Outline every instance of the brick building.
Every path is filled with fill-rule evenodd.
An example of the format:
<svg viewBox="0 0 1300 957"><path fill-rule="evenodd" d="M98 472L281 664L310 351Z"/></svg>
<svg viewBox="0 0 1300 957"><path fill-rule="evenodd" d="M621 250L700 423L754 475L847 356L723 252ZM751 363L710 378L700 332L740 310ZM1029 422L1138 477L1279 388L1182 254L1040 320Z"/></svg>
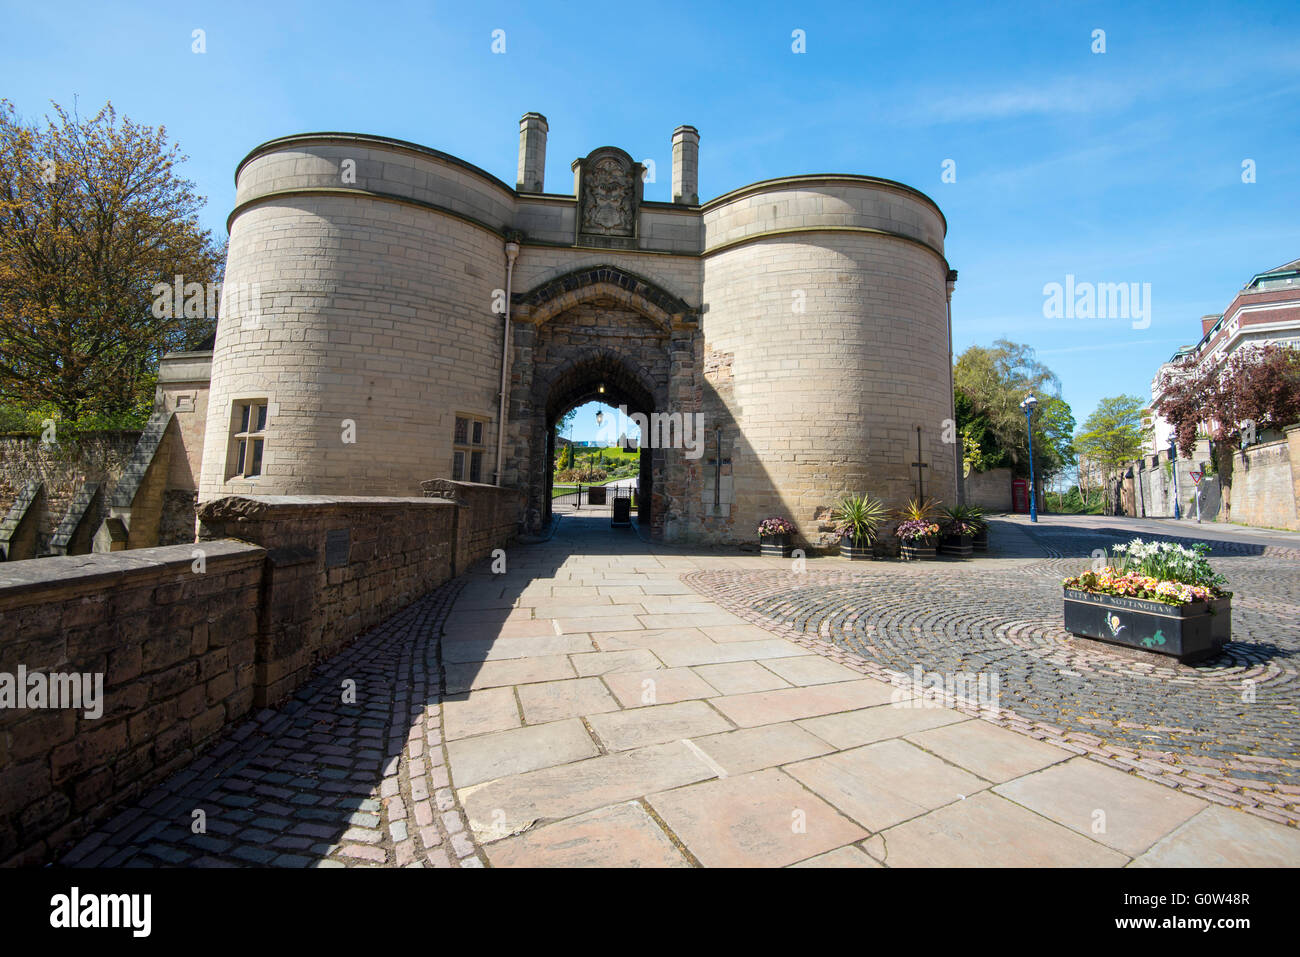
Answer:
<svg viewBox="0 0 1300 957"><path fill-rule="evenodd" d="M1241 348L1270 343L1300 347L1300 260L1295 260L1256 275L1241 289L1224 313L1203 316L1200 320L1202 336L1197 343L1180 347L1167 363L1162 364L1151 383L1152 404L1147 417L1154 437L1152 452L1168 450L1173 433L1172 425L1153 411L1162 394L1161 383L1166 374L1174 371L1190 358L1194 358L1198 369L1223 363Z"/></svg>

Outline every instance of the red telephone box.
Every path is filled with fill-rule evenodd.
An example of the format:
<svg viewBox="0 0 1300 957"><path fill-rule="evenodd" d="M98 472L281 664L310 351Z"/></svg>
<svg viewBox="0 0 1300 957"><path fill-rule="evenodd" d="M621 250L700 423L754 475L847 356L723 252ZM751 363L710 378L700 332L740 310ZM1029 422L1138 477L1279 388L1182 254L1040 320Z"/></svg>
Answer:
<svg viewBox="0 0 1300 957"><path fill-rule="evenodd" d="M1016 478L1012 483L1013 512L1018 513L1029 513L1028 481L1026 479Z"/></svg>

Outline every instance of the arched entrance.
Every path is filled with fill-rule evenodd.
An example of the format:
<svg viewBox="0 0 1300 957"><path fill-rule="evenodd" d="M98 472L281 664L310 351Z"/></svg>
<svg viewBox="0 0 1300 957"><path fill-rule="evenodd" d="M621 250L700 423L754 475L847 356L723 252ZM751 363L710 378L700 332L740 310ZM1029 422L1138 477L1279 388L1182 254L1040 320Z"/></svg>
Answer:
<svg viewBox="0 0 1300 957"><path fill-rule="evenodd" d="M656 282L604 263L553 276L512 299L514 328L506 474L527 491L526 530L536 535L548 527L551 517L551 484L556 454L555 425L567 411L592 400L648 417L670 411L671 402L692 404L696 393L694 340L698 333L698 313ZM642 435L638 522L655 540L663 537L665 524L680 493L668 494L682 479L668 466L664 448L652 448Z"/></svg>
<svg viewBox="0 0 1300 957"><path fill-rule="evenodd" d="M643 415L649 418L659 406L654 395L654 384L643 370L636 370L628 359L612 352L595 349L573 360L539 383L547 393L542 401L545 438L533 446L545 449L545 459L539 463L530 486L530 501L536 488L539 493L541 527L547 527L552 517L551 477L554 473L556 458L556 424L569 410L593 401L601 402L620 410L625 409L628 416ZM641 452L636 519L641 527L654 535L655 523L655 456L663 451L644 447Z"/></svg>

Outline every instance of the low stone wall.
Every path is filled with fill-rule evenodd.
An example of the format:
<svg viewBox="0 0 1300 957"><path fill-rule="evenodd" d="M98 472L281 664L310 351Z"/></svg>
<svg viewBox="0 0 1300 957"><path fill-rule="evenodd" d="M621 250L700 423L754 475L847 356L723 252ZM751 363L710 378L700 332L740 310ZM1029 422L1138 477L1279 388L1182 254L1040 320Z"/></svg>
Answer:
<svg viewBox="0 0 1300 957"><path fill-rule="evenodd" d="M0 681L16 682L18 672L89 676L91 695L95 680L102 681L101 715L87 717L86 708L49 707L17 708L6 702L0 717L0 861L34 863L108 813L116 803L132 799L192 759L228 723L248 713L254 698L254 658L259 592L265 555L262 548L238 542L214 542L208 547L200 573L189 545L77 557L58 557L0 564Z"/></svg>
<svg viewBox="0 0 1300 957"><path fill-rule="evenodd" d="M514 490L485 484L434 480L420 483L425 496L456 503L457 548L455 554L455 575L477 561L489 556L493 549L515 537L524 505L524 495Z"/></svg>
<svg viewBox="0 0 1300 957"><path fill-rule="evenodd" d="M209 540L236 538L263 546L269 553L263 600L262 634L257 657L257 704L274 703L300 685L315 662L332 655L346 642L451 577L457 542L453 502L423 498L352 498L305 496L271 496L255 498L227 497L200 506L200 549Z"/></svg>
<svg viewBox="0 0 1300 957"><path fill-rule="evenodd" d="M20 673L103 675L103 715L88 718L78 709L0 709L0 864L38 863L108 815L117 803L131 799L189 761L228 724L256 708L279 702L308 678L312 667L360 634L516 536L522 496L516 490L452 483L451 498L229 497L201 507L198 543L0 564L0 680Z"/></svg>

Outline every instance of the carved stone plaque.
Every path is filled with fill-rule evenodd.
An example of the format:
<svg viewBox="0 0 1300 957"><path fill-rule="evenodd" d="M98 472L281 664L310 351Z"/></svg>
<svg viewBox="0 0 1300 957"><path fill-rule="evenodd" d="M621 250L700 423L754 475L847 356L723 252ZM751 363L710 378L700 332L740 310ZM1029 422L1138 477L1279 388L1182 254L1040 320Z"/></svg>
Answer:
<svg viewBox="0 0 1300 957"><path fill-rule="evenodd" d="M330 568L348 565L350 554L350 528L328 530L326 537L325 553L326 567Z"/></svg>
<svg viewBox="0 0 1300 957"><path fill-rule="evenodd" d="M601 147L579 162L580 208L577 240L584 243L611 244L600 240L630 240L635 237L637 214L641 198L642 166L622 150L614 147Z"/></svg>

